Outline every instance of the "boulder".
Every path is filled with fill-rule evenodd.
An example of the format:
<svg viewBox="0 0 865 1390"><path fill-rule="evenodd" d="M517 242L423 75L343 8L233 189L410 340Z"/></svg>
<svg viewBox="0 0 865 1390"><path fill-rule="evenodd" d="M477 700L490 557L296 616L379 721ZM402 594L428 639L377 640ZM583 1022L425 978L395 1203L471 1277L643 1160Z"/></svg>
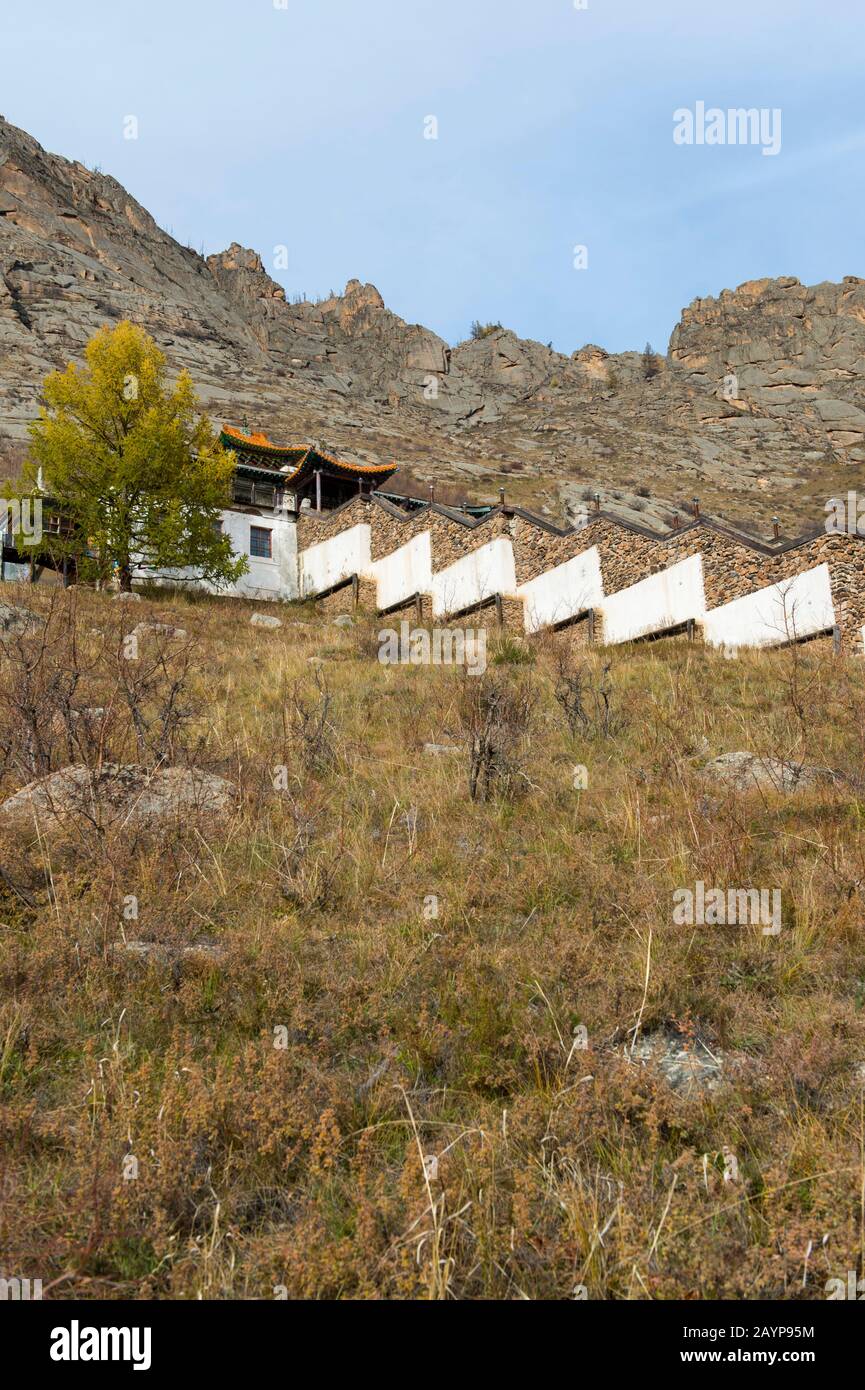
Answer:
<svg viewBox="0 0 865 1390"><path fill-rule="evenodd" d="M225 959L225 949L217 942L207 940L184 946L177 946L139 940L129 940L114 943L113 950L129 958L147 963L151 961L174 964L182 960L199 958L218 963Z"/></svg>
<svg viewBox="0 0 865 1390"><path fill-rule="evenodd" d="M187 630L176 628L169 624L155 621L143 621L133 629L132 636L141 637L151 634L161 635L176 639L183 639L187 637Z"/></svg>
<svg viewBox="0 0 865 1390"><path fill-rule="evenodd" d="M9 636L31 635L39 631L44 624L44 620L30 610L22 607L0 603L0 637Z"/></svg>
<svg viewBox="0 0 865 1390"><path fill-rule="evenodd" d="M769 757L758 757L748 752L740 751L724 754L712 760L703 767L703 776L719 781L739 791L751 791L757 789L788 793L799 791L821 783L830 783L840 780L839 775L827 768L803 765Z"/></svg>
<svg viewBox="0 0 865 1390"><path fill-rule="evenodd" d="M34 780L5 801L0 808L0 819L7 822L39 823L45 828L82 816L131 828L176 821L195 813L215 817L229 814L235 800L236 790L233 784L220 777L195 769L169 767L152 770L139 765L107 764L97 771L78 764Z"/></svg>
<svg viewBox="0 0 865 1390"><path fill-rule="evenodd" d="M273 630L280 628L282 625L282 620L274 616L258 613L254 613L250 619L250 625L257 627Z"/></svg>
<svg viewBox="0 0 865 1390"><path fill-rule="evenodd" d="M717 1049L710 1049L698 1040L687 1042L677 1035L661 1030L639 1038L633 1050L626 1048L625 1054L631 1062L644 1067L656 1067L672 1090L685 1096L693 1096L717 1090L724 1082L724 1058Z"/></svg>

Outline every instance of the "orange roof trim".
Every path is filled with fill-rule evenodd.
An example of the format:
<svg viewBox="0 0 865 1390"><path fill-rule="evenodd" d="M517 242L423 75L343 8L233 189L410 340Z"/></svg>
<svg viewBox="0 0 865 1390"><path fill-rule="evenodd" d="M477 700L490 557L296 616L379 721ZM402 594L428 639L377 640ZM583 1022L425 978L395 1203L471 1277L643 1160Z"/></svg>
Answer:
<svg viewBox="0 0 865 1390"><path fill-rule="evenodd" d="M222 434L242 445L250 445L258 449L281 455L291 452L299 452L304 454L304 458L291 475L287 476L286 481L290 482L300 471L310 454L349 472L366 476L389 475L394 472L396 465L392 464L374 465L365 465L338 459L328 454L321 452L306 444L294 445L275 445L262 433L245 434L234 427L223 425Z"/></svg>
<svg viewBox="0 0 865 1390"><path fill-rule="evenodd" d="M236 428L223 424L222 429L223 434L243 444L251 445L260 449L265 449L281 454L288 452L305 452L308 448L306 444L290 445L275 445L264 433L253 433L248 435Z"/></svg>

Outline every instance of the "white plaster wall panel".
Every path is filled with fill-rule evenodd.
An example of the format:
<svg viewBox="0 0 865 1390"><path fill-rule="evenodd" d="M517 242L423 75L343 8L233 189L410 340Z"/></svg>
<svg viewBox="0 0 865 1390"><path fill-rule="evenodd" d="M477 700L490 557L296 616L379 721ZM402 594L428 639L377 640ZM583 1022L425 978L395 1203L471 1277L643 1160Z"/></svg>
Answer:
<svg viewBox="0 0 865 1390"><path fill-rule="evenodd" d="M299 561L299 582L300 596L304 598L325 592L355 575L366 575L371 569L371 531L368 523L362 523L300 552Z"/></svg>
<svg viewBox="0 0 865 1390"><path fill-rule="evenodd" d="M702 555L696 554L607 598L597 606L603 620L603 642L611 645L662 632L703 615L706 609L703 576Z"/></svg>
<svg viewBox="0 0 865 1390"><path fill-rule="evenodd" d="M432 584L432 552L430 532L422 532L392 553L372 564L371 570L377 586L377 607L381 610L393 608L419 594L429 594Z"/></svg>
<svg viewBox="0 0 865 1390"><path fill-rule="evenodd" d="M458 560L432 576L433 615L438 617L461 612L484 601L497 594L515 596L517 588L514 555L511 541L505 537L498 537Z"/></svg>
<svg viewBox="0 0 865 1390"><path fill-rule="evenodd" d="M564 622L600 604L604 597L599 548L593 547L520 586L517 593L524 601L524 618L525 630L530 633Z"/></svg>
<svg viewBox="0 0 865 1390"><path fill-rule="evenodd" d="M259 515L227 509L221 512L222 530L229 538L235 555L247 555L248 571L232 584L227 586L195 579L191 568L156 572L143 564L135 567L135 578L141 581L149 580L177 588L201 588L209 593L258 599L289 600L298 598L297 529L294 521L275 513ZM271 532L271 559L250 556L250 534L252 526Z"/></svg>
<svg viewBox="0 0 865 1390"><path fill-rule="evenodd" d="M705 640L711 645L731 650L741 647L760 647L778 645L813 635L835 626L835 617L828 564L824 563L789 580L782 581L730 602L706 613L701 623Z"/></svg>

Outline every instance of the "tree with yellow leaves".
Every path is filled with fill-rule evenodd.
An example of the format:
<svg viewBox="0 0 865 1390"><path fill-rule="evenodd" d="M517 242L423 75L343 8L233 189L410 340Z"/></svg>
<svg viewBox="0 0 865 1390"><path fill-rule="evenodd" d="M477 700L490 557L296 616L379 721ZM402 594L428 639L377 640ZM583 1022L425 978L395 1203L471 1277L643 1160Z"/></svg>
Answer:
<svg viewBox="0 0 865 1390"><path fill-rule="evenodd" d="M83 368L71 363L65 371L49 374L43 386L44 405L30 428L31 446L18 491L31 495L41 488L64 521L68 536L54 546L76 554L78 564L104 582L116 572L122 592L131 590L133 570L143 564L151 573L184 570L192 577L221 584L231 582L247 570L247 558L233 555L229 539L219 530L220 510L230 504L234 455L221 446L207 417L200 414L191 379L184 371L173 386L168 383L165 357L146 331L125 320L112 329L104 327L87 344Z"/></svg>

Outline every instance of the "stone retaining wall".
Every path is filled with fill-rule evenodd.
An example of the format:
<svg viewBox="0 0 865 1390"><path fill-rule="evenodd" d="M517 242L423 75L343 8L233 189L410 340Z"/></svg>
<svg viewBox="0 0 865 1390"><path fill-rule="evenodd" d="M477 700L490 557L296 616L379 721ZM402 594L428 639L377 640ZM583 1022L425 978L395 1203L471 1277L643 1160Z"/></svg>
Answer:
<svg viewBox="0 0 865 1390"><path fill-rule="evenodd" d="M513 546L517 583L521 585L591 547L598 546L605 594L609 596L698 553L703 557L706 604L710 610L769 585L790 578L825 562L829 563L833 602L845 649L861 651L861 630L865 622L865 545L859 537L823 533L786 546L751 541L706 518L662 535L601 513L592 514L583 529L562 531L524 512L497 508L480 521L459 517L444 507L426 505L413 513L404 513L380 499L359 496L332 513L303 513L297 522L299 551L366 521L371 527L371 558L378 561L424 531L430 532L434 571L440 571L498 536L508 536ZM516 614L517 601L507 602L506 626L523 627ZM415 604L408 604L392 616L416 620ZM428 615L429 603L424 599L423 612Z"/></svg>

